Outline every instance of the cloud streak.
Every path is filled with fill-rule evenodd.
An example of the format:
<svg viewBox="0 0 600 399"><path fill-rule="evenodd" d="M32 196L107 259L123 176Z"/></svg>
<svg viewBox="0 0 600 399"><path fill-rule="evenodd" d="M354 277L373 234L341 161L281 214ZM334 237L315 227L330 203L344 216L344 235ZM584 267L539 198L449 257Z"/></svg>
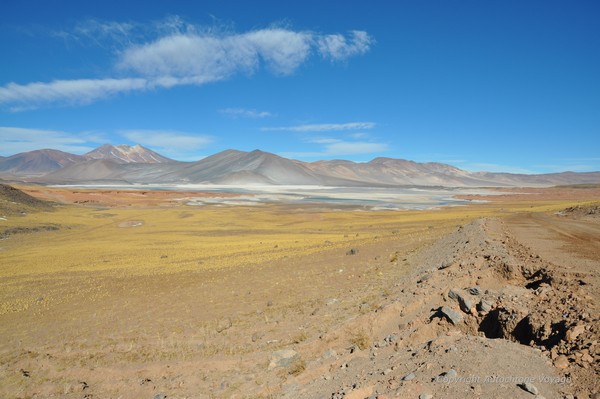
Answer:
<svg viewBox="0 0 600 399"><path fill-rule="evenodd" d="M23 152L41 149L55 149L72 153L81 154L92 150L100 143L105 142L105 138L100 135L88 132L80 133L71 133L55 130L23 128L15 127L0 127L0 143L1 155L8 156Z"/></svg>
<svg viewBox="0 0 600 399"><path fill-rule="evenodd" d="M204 148L213 142L213 138L208 135L168 130L148 130L139 129L135 130L122 130L117 133L134 143L139 143L145 146L150 147L162 154L177 160L192 161L198 160L197 151Z"/></svg>
<svg viewBox="0 0 600 399"><path fill-rule="evenodd" d="M258 111L254 109L236 108L228 108L219 110L220 113L234 119L241 118L260 119L272 117L275 115L270 112L264 111Z"/></svg>
<svg viewBox="0 0 600 399"><path fill-rule="evenodd" d="M350 142L341 140L333 143L326 144L324 154L332 156L345 155L369 154L387 151L389 149L388 144L371 142Z"/></svg>
<svg viewBox="0 0 600 399"><path fill-rule="evenodd" d="M349 38L340 34L328 35L317 38L317 46L321 55L325 58L329 58L334 61L342 61L356 55L361 55L366 53L374 43L373 38L369 36L367 32L361 31L352 31Z"/></svg>
<svg viewBox="0 0 600 399"><path fill-rule="evenodd" d="M377 125L372 122L352 122L350 123L341 123L319 124L308 124L279 127L264 127L260 129L263 131L277 131L300 132L324 132L337 131L360 130L365 130L372 129Z"/></svg>
<svg viewBox="0 0 600 399"><path fill-rule="evenodd" d="M205 30L184 22L179 18L172 18L159 24L152 24L155 38L149 39L147 33L141 42L132 43L139 38L140 26L134 23L100 22L91 20L82 25L78 25L72 34L62 32L56 36L72 37L79 41L84 39L97 41L99 45L104 40L113 41L120 49L113 64L113 75L118 77L107 77L95 79L56 80L51 82L9 83L0 88L0 105L14 111L33 109L49 105L84 105L122 93L172 87L180 85L198 85L225 80L239 74L251 75L263 68L278 76L293 75L314 53L332 61L342 61L368 52L374 41L366 31L351 31L347 36L340 34L323 34L280 27L257 29L242 33L221 32L217 29Z"/></svg>
<svg viewBox="0 0 600 399"><path fill-rule="evenodd" d="M124 79L89 79L67 80L56 80L48 83L40 82L35 82L23 85L12 83L0 88L0 104L11 104L10 110L15 111L33 109L48 103L61 103L69 105L81 105L88 104L97 100L124 92L146 90L157 85L159 82L152 82L142 78L126 78Z"/></svg>
<svg viewBox="0 0 600 399"><path fill-rule="evenodd" d="M282 156L294 158L308 158L312 159L317 158L329 158L342 156L346 156L370 154L377 154L388 151L390 150L389 145L384 143L361 141L351 141L333 138L314 138L307 140L308 142L321 145L321 150L309 152L286 152L279 154Z"/></svg>

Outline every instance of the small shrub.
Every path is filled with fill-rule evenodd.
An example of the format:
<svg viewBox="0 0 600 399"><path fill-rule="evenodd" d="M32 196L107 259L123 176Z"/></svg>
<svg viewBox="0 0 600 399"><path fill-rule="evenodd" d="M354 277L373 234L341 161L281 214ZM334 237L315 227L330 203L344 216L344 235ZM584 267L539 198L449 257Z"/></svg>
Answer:
<svg viewBox="0 0 600 399"><path fill-rule="evenodd" d="M350 340L351 343L357 346L360 350L364 350L368 348L371 344L371 339L369 335L363 330L362 329L357 331L352 335L352 336Z"/></svg>

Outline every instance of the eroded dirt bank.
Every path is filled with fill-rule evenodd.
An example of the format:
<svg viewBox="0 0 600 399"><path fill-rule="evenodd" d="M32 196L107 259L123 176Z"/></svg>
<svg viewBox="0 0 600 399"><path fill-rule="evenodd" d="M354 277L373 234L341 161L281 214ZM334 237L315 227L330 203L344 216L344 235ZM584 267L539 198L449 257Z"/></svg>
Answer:
<svg viewBox="0 0 600 399"><path fill-rule="evenodd" d="M318 373L323 377L307 381L309 372L302 376L307 385L288 392L288 397L366 398L370 397L459 398L598 397L599 355L598 282L600 262L600 225L590 221L546 214L522 214L504 220L482 219L462 227L423 251L406 260L419 270L398 284L398 297L390 304L353 322L354 330L367 331L375 340L362 350L352 347L341 353L335 362L324 362Z"/></svg>

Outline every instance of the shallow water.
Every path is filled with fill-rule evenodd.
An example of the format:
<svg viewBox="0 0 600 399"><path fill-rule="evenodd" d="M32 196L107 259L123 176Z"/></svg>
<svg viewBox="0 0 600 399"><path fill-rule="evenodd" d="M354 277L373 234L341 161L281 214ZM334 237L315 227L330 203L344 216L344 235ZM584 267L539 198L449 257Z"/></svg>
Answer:
<svg viewBox="0 0 600 399"><path fill-rule="evenodd" d="M220 197L216 195L212 197L184 197L180 200L190 205L256 205L278 203L307 204L320 204L332 206L362 208L372 210L429 209L445 206L457 206L472 203L473 201L457 199L455 195L480 194L499 194L482 189L460 188L369 187L336 187L314 186L261 186L257 185L235 186L189 184L177 185L87 185L65 186L61 187L135 190L150 190L192 192L206 192L234 194L240 194L236 197L226 196Z"/></svg>

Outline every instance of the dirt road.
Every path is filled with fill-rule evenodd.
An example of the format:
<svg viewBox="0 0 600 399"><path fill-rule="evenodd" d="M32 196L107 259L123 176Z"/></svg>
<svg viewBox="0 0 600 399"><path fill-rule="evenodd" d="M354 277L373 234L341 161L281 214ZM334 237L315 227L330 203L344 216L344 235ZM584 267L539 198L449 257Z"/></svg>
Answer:
<svg viewBox="0 0 600 399"><path fill-rule="evenodd" d="M506 219L506 223L517 240L545 259L551 260L555 265L561 267L564 271L585 276L597 297L600 293L600 223L592 220L582 220L554 214L540 213L529 213L512 216Z"/></svg>

